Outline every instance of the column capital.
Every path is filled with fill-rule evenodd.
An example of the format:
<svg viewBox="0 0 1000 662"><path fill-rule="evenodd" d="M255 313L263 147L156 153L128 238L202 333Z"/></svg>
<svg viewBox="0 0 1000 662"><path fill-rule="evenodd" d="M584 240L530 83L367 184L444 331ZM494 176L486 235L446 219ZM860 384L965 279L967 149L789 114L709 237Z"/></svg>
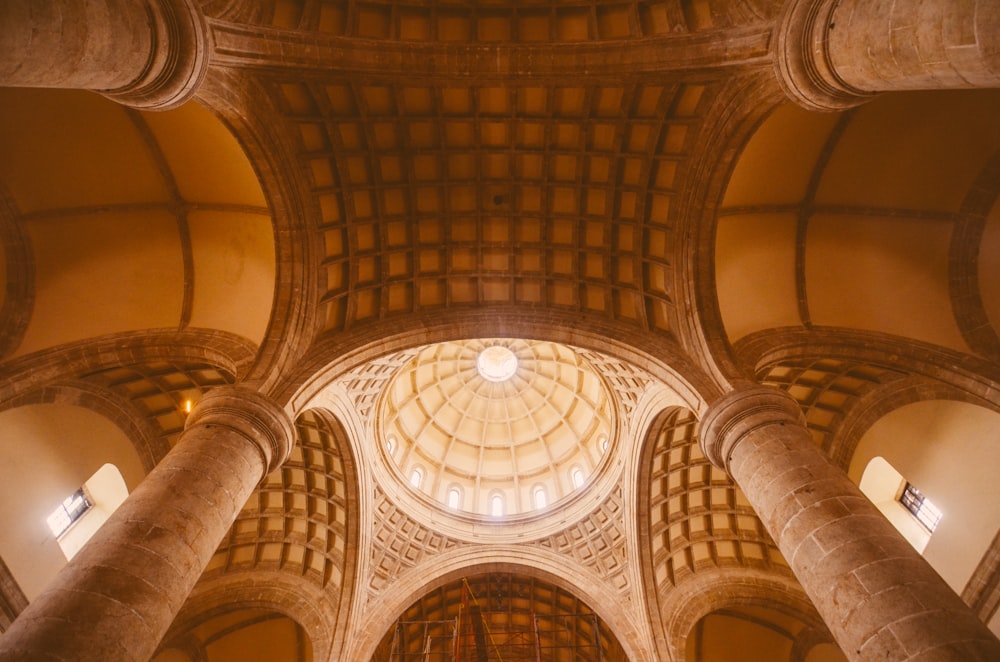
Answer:
<svg viewBox="0 0 1000 662"><path fill-rule="evenodd" d="M729 472L729 462L733 448L750 433L764 426L792 424L805 428L805 418L798 403L785 392L773 387L754 385L737 388L711 404L701 419L699 425L699 438L702 451L711 463Z"/></svg>
<svg viewBox="0 0 1000 662"><path fill-rule="evenodd" d="M291 451L295 437L292 421L283 408L259 392L241 386L221 386L208 391L194 407L187 420L185 430L189 430L196 426L212 427L218 426L237 431L257 447L263 458L266 475L284 463Z"/></svg>
<svg viewBox="0 0 1000 662"><path fill-rule="evenodd" d="M152 53L140 77L123 87L107 90L98 90L102 95L125 105L142 110L166 110L180 105L194 95L207 72L211 50L211 32L199 4L193 0L145 0L152 31Z"/></svg>
<svg viewBox="0 0 1000 662"><path fill-rule="evenodd" d="M800 105L812 110L825 111L839 111L859 105L871 99L876 94L852 87L839 77L830 58L829 47L829 32L835 28L834 15L840 0L786 0L778 25L776 37L776 65L779 82L787 95Z"/></svg>

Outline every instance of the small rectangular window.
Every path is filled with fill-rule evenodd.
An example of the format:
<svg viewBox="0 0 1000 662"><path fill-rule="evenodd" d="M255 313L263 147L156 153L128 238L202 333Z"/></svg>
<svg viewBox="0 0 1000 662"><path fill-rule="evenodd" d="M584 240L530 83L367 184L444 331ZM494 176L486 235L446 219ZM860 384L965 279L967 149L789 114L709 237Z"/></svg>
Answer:
<svg viewBox="0 0 1000 662"><path fill-rule="evenodd" d="M82 487L69 496L47 517L47 522L50 529L57 538L64 533L92 507Z"/></svg>
<svg viewBox="0 0 1000 662"><path fill-rule="evenodd" d="M933 532L938 524L942 516L941 511L932 503L916 488L911 483L907 482L901 495L899 500L902 505L907 508L928 531Z"/></svg>

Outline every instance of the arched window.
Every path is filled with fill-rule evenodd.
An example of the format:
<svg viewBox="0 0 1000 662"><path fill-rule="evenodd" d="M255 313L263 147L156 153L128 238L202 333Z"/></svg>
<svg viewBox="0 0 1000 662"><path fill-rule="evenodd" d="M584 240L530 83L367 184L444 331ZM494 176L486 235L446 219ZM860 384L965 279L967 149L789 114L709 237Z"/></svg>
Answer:
<svg viewBox="0 0 1000 662"><path fill-rule="evenodd" d="M598 440L600 451L603 455L608 449L609 441L607 434L602 433L598 436Z"/></svg>
<svg viewBox="0 0 1000 662"><path fill-rule="evenodd" d="M572 482L574 487L578 488L582 487L585 481L585 476L582 468L578 466L571 467L570 473Z"/></svg>
<svg viewBox="0 0 1000 662"><path fill-rule="evenodd" d="M456 509L460 509L462 497L461 489L457 486L452 486L448 489L447 496L447 504L449 508Z"/></svg>
<svg viewBox="0 0 1000 662"><path fill-rule="evenodd" d="M532 491L533 500L535 509L543 509L548 506L547 499L547 493L543 485L536 485Z"/></svg>
<svg viewBox="0 0 1000 662"><path fill-rule="evenodd" d="M423 475L423 470L419 467L415 467L412 472L410 478L410 483L413 487L418 488L421 486Z"/></svg>
<svg viewBox="0 0 1000 662"><path fill-rule="evenodd" d="M494 517L502 517L504 514L505 506L503 494L495 493L490 498L490 514Z"/></svg>
<svg viewBox="0 0 1000 662"><path fill-rule="evenodd" d="M390 455L394 452L395 448L395 437L392 435L388 435L386 439L385 446L387 451Z"/></svg>

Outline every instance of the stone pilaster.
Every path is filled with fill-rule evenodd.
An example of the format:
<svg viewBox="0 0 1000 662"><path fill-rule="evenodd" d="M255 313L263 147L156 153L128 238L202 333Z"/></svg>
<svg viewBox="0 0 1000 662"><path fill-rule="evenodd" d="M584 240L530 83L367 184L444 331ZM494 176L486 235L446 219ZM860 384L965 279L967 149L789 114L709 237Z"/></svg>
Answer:
<svg viewBox="0 0 1000 662"><path fill-rule="evenodd" d="M194 409L178 445L161 461L72 561L60 572L49 587L24 610L0 640L0 660L146 661L150 658L244 503L262 478L286 459L294 439L293 425L283 410L256 392L236 387L220 387L209 392Z"/></svg>
<svg viewBox="0 0 1000 662"><path fill-rule="evenodd" d="M966 662L1000 660L1000 642L881 514L840 469L829 463L813 442L797 403L782 391L756 386L733 391L712 405L702 419L699 436L706 456L732 476L756 511L845 654L853 660L950 660Z"/></svg>
<svg viewBox="0 0 1000 662"><path fill-rule="evenodd" d="M206 73L210 50L210 34L199 4L194 0L4 0L0 5L0 85L12 87L43 87L93 90L126 105L142 109L166 109L181 104L193 94Z"/></svg>
<svg viewBox="0 0 1000 662"><path fill-rule="evenodd" d="M877 93L887 91L1000 87L1000 4L994 0L898 0L890 3L868 0L788 0L778 26L776 55L779 79L789 97L805 107L816 110L839 110L863 103Z"/></svg>

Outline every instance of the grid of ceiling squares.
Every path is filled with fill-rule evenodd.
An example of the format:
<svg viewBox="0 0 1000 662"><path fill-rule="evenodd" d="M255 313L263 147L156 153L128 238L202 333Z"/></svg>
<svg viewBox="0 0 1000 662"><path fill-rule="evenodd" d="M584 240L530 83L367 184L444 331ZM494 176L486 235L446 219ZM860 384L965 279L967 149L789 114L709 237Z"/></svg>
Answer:
<svg viewBox="0 0 1000 662"><path fill-rule="evenodd" d="M204 364L161 361L108 369L84 375L86 379L118 393L131 402L136 408L153 426L171 447L176 444L185 426L187 404L196 402L209 388L233 383L233 376L214 366Z"/></svg>
<svg viewBox="0 0 1000 662"><path fill-rule="evenodd" d="M581 565L593 569L624 597L631 589L627 567L627 547L625 525L626 514L621 492L619 488L596 508L588 517L539 543L541 547L552 550L562 556L575 558Z"/></svg>
<svg viewBox="0 0 1000 662"><path fill-rule="evenodd" d="M848 410L865 393L881 384L900 378L903 373L886 368L850 361L831 359L803 359L785 361L760 367L757 377L761 383L777 387L789 393L801 406L806 419L807 426L818 446L826 451L830 450L834 435Z"/></svg>
<svg viewBox="0 0 1000 662"><path fill-rule="evenodd" d="M370 565L369 592L374 594L387 589L404 571L414 567L427 558L456 547L461 543L449 537L431 530L402 511L380 490L376 490L375 511L378 515L373 521Z"/></svg>
<svg viewBox="0 0 1000 662"><path fill-rule="evenodd" d="M309 411L301 414L296 422L296 443L288 460L280 469L269 474L251 496L207 567L206 574L255 568L287 571L306 577L323 587L343 585L347 549L347 470L338 444L346 442L320 414Z"/></svg>
<svg viewBox="0 0 1000 662"><path fill-rule="evenodd" d="M588 86L565 83L533 84L385 83L342 80L279 85L281 99L301 138L302 160L313 184L325 239L327 329L340 329L362 321L434 307L505 303L543 304L606 316L669 332L673 313L670 255L673 239L669 220L678 172L684 161L704 90L703 86L627 81Z"/></svg>
<svg viewBox="0 0 1000 662"><path fill-rule="evenodd" d="M461 43L466 42L566 43L631 39L681 33L712 26L713 16L706 0L682 3L677 0L531 0L524 2L501 2L475 3L452 1L429 3L412 0L351 0L347 2L332 0L277 0L270 22L277 27L312 31L339 36L407 42Z"/></svg>
<svg viewBox="0 0 1000 662"><path fill-rule="evenodd" d="M747 500L725 472L711 465L701 452L696 433L697 420L691 411L678 408L669 414L655 434L653 454L650 468L649 537L652 562L657 588L661 595L688 576L702 569L724 566L788 567Z"/></svg>

